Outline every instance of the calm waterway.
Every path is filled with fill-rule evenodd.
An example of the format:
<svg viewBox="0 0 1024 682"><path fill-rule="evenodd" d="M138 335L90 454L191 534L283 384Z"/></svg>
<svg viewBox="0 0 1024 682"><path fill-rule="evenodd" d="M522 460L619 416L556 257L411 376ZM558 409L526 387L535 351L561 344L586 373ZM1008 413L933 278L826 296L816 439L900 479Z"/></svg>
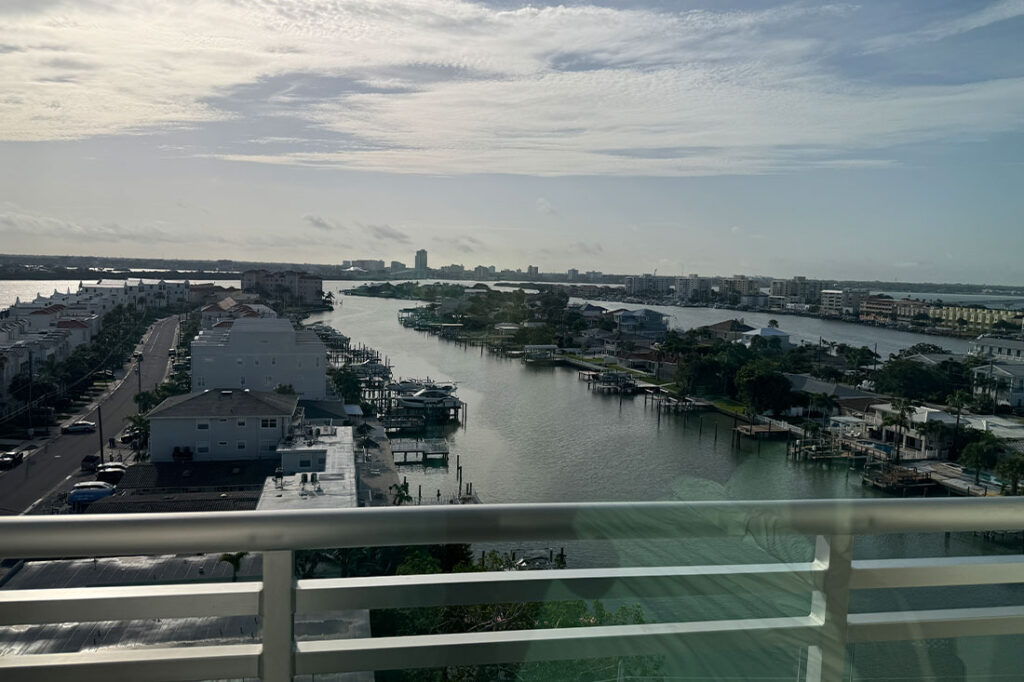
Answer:
<svg viewBox="0 0 1024 682"><path fill-rule="evenodd" d="M732 420L713 414L699 416L661 415L644 406L643 399L592 395L573 369L537 368L452 343L398 325L396 312L411 302L345 296L335 311L310 318L327 322L360 343L379 349L395 367L396 376L457 380L460 397L469 404L467 421L451 434L452 468L402 466L414 498L421 485L424 499L456 490L455 455L461 458L465 477L488 503L587 501L793 499L798 498L856 498L880 495L861 486L858 474L843 467L830 468L787 460L782 442L733 448L729 434ZM736 541L624 542L574 545L569 550L570 566L806 560L811 550L806 539L774 536L768 533ZM959 642L857 646L857 668L864 679L963 670L982 675L1020 669L1020 639L1005 638L969 645ZM1024 597L1017 587L981 588L855 593L852 610L900 608L915 609L1020 603ZM963 533L946 540L940 535L904 535L861 539L856 548L858 558L960 555L1014 551ZM698 617L714 612L717 617L806 611L803 595L728 596L721 599L644 603L652 617ZM888 353L930 337L794 317L779 324L790 331L861 344L879 342L879 352ZM724 660L707 676L777 674L793 665L791 654L767 661L757 657L756 667ZM680 325L706 324L729 316L731 311L670 308ZM689 675L698 671L690 665L681 666Z"/></svg>

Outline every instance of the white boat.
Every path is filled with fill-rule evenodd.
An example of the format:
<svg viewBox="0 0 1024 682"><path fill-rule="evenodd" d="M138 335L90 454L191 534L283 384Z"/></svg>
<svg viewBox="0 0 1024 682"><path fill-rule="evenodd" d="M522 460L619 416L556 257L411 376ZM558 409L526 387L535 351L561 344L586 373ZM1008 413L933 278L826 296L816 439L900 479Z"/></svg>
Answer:
<svg viewBox="0 0 1024 682"><path fill-rule="evenodd" d="M403 407L415 409L449 409L458 407L461 401L450 392L437 388L424 388L409 396L398 397L398 402Z"/></svg>
<svg viewBox="0 0 1024 682"><path fill-rule="evenodd" d="M404 396L410 396L424 389L429 389L442 391L452 394L456 391L457 387L454 382L435 382L429 379L424 380L414 379L404 379L388 384L387 388Z"/></svg>

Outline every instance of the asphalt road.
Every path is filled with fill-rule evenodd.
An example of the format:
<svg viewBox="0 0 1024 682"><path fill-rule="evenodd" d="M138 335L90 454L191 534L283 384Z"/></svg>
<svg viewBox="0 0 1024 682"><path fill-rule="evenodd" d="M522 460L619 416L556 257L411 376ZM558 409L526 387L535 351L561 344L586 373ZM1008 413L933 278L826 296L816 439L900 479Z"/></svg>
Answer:
<svg viewBox="0 0 1024 682"><path fill-rule="evenodd" d="M100 443L98 432L81 434L59 434L59 426L50 430L57 435L46 441L36 440L37 449L27 452L25 461L15 468L0 475L0 515L16 515L22 513L68 478L88 480L93 476L79 473L81 460L86 455L99 453ZM125 418L136 413L134 397L138 391L139 382L135 372L136 363L127 366L127 374L122 383L111 393L102 395L75 418L97 422L97 404L102 407L102 429L104 440L113 437L126 426ZM142 390L150 390L163 381L168 368L168 349L173 347L178 324L176 315L156 321L143 345L142 376Z"/></svg>

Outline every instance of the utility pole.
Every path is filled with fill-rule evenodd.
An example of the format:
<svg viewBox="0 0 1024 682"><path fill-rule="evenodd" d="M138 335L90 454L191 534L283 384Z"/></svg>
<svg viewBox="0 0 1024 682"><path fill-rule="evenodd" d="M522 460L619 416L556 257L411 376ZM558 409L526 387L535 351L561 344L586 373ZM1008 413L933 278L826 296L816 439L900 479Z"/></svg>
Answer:
<svg viewBox="0 0 1024 682"><path fill-rule="evenodd" d="M138 394L141 394L143 392L142 385L142 378L141 374L142 360L138 359L136 366L136 370L138 381Z"/></svg>
<svg viewBox="0 0 1024 682"><path fill-rule="evenodd" d="M34 367L33 352L30 348L29 353L29 375L28 398L28 431L30 438L33 434L32 417L33 408L32 401L33 383Z"/></svg>
<svg viewBox="0 0 1024 682"><path fill-rule="evenodd" d="M104 460L104 441L102 419L102 407L97 405L97 427L98 431L100 448L99 452L100 456L100 464L103 464Z"/></svg>

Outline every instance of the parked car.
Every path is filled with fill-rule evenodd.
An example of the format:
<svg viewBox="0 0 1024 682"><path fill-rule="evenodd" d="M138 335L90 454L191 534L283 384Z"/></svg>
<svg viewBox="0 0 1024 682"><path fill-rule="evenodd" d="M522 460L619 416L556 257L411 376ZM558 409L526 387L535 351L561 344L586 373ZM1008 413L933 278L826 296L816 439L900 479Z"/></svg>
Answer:
<svg viewBox="0 0 1024 682"><path fill-rule="evenodd" d="M171 358L172 357L176 355L176 349L172 347L172 348L169 349L168 354Z"/></svg>
<svg viewBox="0 0 1024 682"><path fill-rule="evenodd" d="M96 423L83 420L79 420L61 428L62 433L68 434L77 433L91 433L96 431Z"/></svg>
<svg viewBox="0 0 1024 682"><path fill-rule="evenodd" d="M100 465L96 473L96 480L99 481L109 483L116 486L127 472L128 466L120 463L109 463Z"/></svg>
<svg viewBox="0 0 1024 682"><path fill-rule="evenodd" d="M20 451L9 451L0 455L0 470L5 470L12 469L24 460L24 452Z"/></svg>
<svg viewBox="0 0 1024 682"><path fill-rule="evenodd" d="M67 502L72 505L85 505L113 494L115 490L115 486L110 483L102 481L86 481L84 482L76 483L68 495Z"/></svg>
<svg viewBox="0 0 1024 682"><path fill-rule="evenodd" d="M93 472L97 471L100 461L100 457L97 455L86 455L81 461L81 471L86 472Z"/></svg>
<svg viewBox="0 0 1024 682"><path fill-rule="evenodd" d="M120 440L121 444L129 444L133 442L138 438L139 434L139 430L133 427L128 429L121 435Z"/></svg>

